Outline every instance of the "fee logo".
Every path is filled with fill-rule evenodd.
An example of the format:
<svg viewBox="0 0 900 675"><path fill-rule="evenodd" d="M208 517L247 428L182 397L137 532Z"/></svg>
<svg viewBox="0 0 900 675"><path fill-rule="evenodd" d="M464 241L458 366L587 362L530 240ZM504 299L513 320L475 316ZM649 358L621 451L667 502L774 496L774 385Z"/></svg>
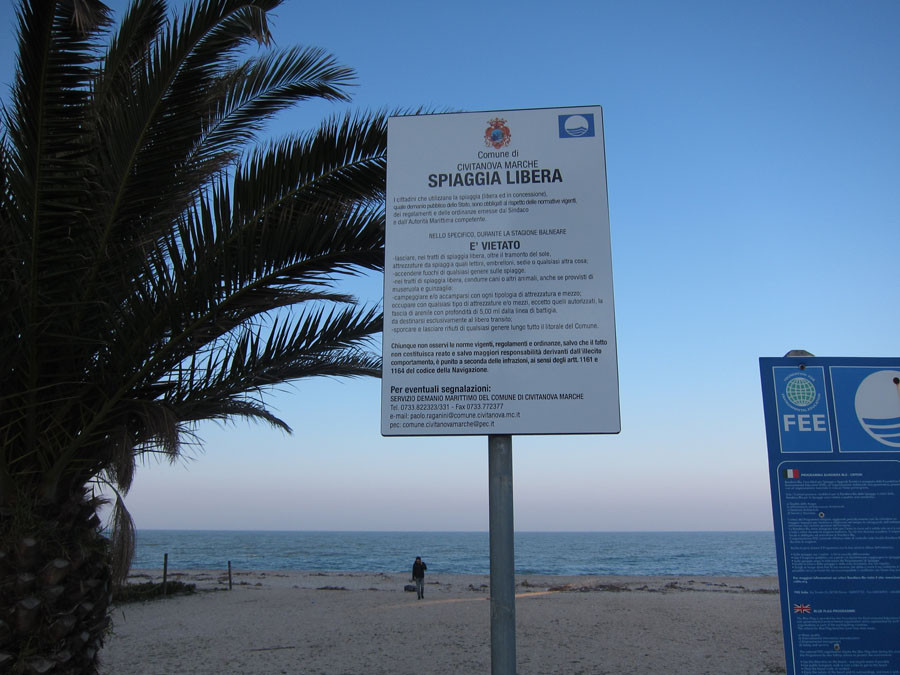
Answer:
<svg viewBox="0 0 900 675"><path fill-rule="evenodd" d="M775 367L776 400L781 451L785 453L794 452L833 452L832 439L824 384L825 378L824 368L820 366L809 366L803 369L792 367Z"/></svg>
<svg viewBox="0 0 900 675"><path fill-rule="evenodd" d="M782 398L787 405L794 410L800 412L807 412L818 404L821 399L821 394L817 391L814 379L805 373L805 371L793 373L787 376L784 381L784 388L782 392Z"/></svg>
<svg viewBox="0 0 900 675"><path fill-rule="evenodd" d="M495 149L499 149L510 144L511 133L506 120L501 118L490 119L487 128L484 133L484 139L485 145L494 147Z"/></svg>

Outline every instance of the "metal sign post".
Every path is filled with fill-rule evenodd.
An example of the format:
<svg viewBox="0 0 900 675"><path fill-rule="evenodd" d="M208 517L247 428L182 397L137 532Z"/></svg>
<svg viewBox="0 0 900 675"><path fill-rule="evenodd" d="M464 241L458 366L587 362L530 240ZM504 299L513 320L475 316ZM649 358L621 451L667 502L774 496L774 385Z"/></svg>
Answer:
<svg viewBox="0 0 900 675"><path fill-rule="evenodd" d="M490 590L491 612L491 675L515 675L516 669L515 612L514 543L512 460L512 437L508 435L493 435L488 437L489 463Z"/></svg>

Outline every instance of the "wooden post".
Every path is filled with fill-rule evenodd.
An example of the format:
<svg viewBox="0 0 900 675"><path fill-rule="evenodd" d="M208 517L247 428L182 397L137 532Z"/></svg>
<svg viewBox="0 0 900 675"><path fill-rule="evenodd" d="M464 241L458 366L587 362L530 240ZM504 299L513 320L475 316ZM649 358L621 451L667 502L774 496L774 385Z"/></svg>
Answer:
<svg viewBox="0 0 900 675"><path fill-rule="evenodd" d="M163 596L167 595L167 571L168 553L165 553L164 556L163 577L162 588Z"/></svg>
<svg viewBox="0 0 900 675"><path fill-rule="evenodd" d="M228 562L228 580L229 590L232 590L232 567L230 559Z"/></svg>

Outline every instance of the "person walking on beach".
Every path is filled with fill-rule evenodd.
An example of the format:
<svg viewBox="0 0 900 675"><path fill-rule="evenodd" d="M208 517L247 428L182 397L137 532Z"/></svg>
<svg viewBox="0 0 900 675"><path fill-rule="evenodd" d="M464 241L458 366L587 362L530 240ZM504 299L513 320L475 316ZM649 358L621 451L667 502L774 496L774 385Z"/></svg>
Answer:
<svg viewBox="0 0 900 675"><path fill-rule="evenodd" d="M421 599L424 598L424 577L427 566L421 559L422 558L417 556L412 567L412 577L416 585L417 599Z"/></svg>

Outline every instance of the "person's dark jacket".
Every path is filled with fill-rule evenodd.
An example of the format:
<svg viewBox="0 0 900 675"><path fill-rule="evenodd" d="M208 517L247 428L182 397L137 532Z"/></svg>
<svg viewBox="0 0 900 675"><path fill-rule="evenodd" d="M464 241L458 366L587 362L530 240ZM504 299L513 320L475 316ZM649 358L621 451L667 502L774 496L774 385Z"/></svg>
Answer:
<svg viewBox="0 0 900 675"><path fill-rule="evenodd" d="M412 572L412 576L415 580L415 578L424 578L425 572L427 565L423 562L417 561L413 563Z"/></svg>

